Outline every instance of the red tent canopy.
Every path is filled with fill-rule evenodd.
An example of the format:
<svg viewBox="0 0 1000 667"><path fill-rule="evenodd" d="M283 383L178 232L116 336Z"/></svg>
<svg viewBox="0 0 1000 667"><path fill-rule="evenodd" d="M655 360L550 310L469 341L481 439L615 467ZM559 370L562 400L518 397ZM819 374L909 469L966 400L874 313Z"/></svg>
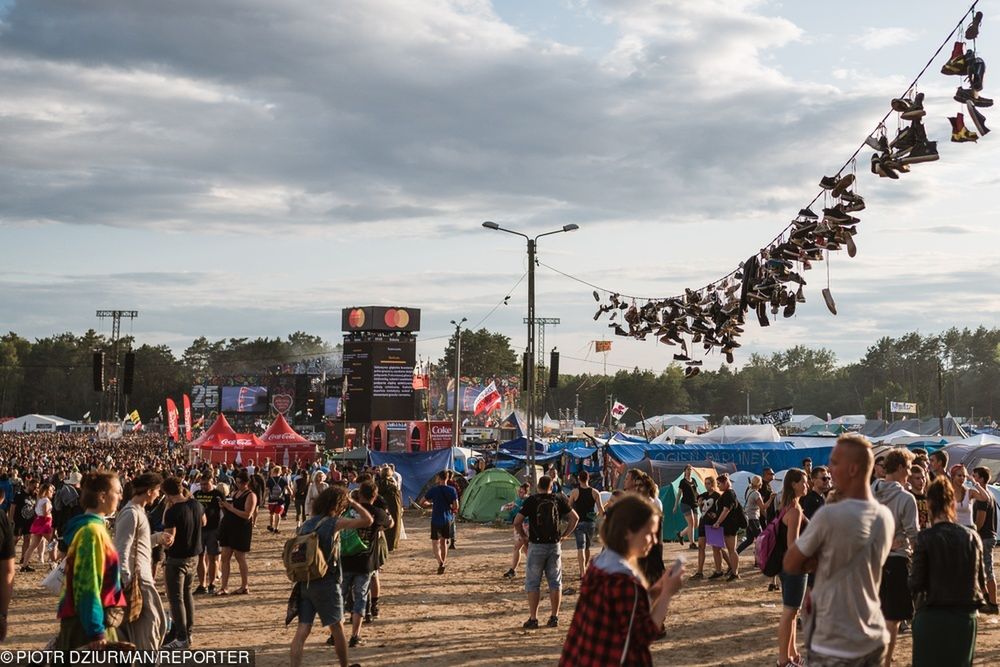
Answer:
<svg viewBox="0 0 1000 667"><path fill-rule="evenodd" d="M201 447L203 443L209 441L216 442L223 438L232 438L236 436L236 433L229 423L224 414L220 413L209 428L204 431L198 438L190 443L189 446L194 449Z"/></svg>
<svg viewBox="0 0 1000 667"><path fill-rule="evenodd" d="M315 444L303 437L293 430L282 415L278 414L277 418L273 422L260 439L264 443L277 446L286 445L307 445L315 450Z"/></svg>

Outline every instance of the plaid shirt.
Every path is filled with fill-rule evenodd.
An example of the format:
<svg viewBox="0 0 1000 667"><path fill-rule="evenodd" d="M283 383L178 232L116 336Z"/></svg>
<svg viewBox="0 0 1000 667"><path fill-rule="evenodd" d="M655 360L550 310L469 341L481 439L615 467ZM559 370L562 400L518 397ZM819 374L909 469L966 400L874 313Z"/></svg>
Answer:
<svg viewBox="0 0 1000 667"><path fill-rule="evenodd" d="M563 667L602 667L621 664L631 666L645 667L653 664L649 646L661 631L651 619L648 592L638 579L625 573L608 573L591 564L581 583L579 600L567 635L559 665ZM626 657L622 659L631 620L632 626Z"/></svg>

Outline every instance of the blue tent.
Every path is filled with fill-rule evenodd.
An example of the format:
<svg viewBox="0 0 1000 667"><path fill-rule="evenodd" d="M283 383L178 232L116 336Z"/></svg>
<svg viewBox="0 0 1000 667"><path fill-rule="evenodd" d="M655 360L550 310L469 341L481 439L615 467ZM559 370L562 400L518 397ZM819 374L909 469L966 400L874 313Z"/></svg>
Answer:
<svg viewBox="0 0 1000 667"><path fill-rule="evenodd" d="M535 456L536 463L558 460L562 456L563 452L559 451L546 453L536 451ZM497 453L497 459L503 458L514 459L520 461L525 461L528 459L526 454L512 452L501 449Z"/></svg>
<svg viewBox="0 0 1000 667"><path fill-rule="evenodd" d="M662 450L648 451L649 459L676 462L697 462L710 461L727 464L734 464L738 469L760 474L766 466L776 471L800 467L803 459L811 458L814 465L827 465L835 441L831 438L829 446L798 447L788 442L773 442L726 444L700 444L668 445Z"/></svg>
<svg viewBox="0 0 1000 667"><path fill-rule="evenodd" d="M393 464L403 480L402 498L404 507L420 496L422 489L429 480L440 471L450 468L452 464L452 448L415 453L370 451L369 456L370 465Z"/></svg>
<svg viewBox="0 0 1000 667"><path fill-rule="evenodd" d="M650 458L656 458L651 453L664 452L668 452L677 447L677 445L657 444L643 442L640 444L609 444L607 448L612 457L624 464L636 463L646 458L648 453Z"/></svg>
<svg viewBox="0 0 1000 667"><path fill-rule="evenodd" d="M513 440L503 443L498 448L510 452L526 452L528 441L526 437L518 437ZM548 451L548 444L536 439L535 442L535 452L537 453L542 452L543 453Z"/></svg>

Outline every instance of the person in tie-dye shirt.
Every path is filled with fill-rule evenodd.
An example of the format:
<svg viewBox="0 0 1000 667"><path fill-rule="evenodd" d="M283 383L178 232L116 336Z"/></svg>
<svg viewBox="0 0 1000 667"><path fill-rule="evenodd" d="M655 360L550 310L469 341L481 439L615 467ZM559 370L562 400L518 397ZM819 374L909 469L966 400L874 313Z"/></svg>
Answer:
<svg viewBox="0 0 1000 667"><path fill-rule="evenodd" d="M122 498L122 488L116 473L104 472L87 474L82 481L80 502L85 513L72 518L67 524L61 547L67 553L65 563L65 581L57 613L61 625L55 648L66 650L75 649L85 645L98 646L103 643L117 641L116 624L109 619L107 609L127 606L120 580L119 557L105 523L105 516L115 512Z"/></svg>

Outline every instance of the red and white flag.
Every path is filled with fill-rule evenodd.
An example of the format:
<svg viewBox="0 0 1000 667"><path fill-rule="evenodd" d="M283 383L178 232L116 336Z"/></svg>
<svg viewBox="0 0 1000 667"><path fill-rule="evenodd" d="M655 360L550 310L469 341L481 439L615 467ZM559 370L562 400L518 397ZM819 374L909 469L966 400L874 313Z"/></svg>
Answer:
<svg viewBox="0 0 1000 667"><path fill-rule="evenodd" d="M620 420L628 410L629 408L623 404L616 401L612 409L612 416L616 421Z"/></svg>
<svg viewBox="0 0 1000 667"><path fill-rule="evenodd" d="M187 394L183 394L182 398L183 400L183 412L185 428L184 429L185 440L190 441L192 438L192 415L190 398Z"/></svg>
<svg viewBox="0 0 1000 667"><path fill-rule="evenodd" d="M476 398L473 405L474 414L477 415L483 412L488 413L502 406L502 397L495 385L495 382L491 382Z"/></svg>

